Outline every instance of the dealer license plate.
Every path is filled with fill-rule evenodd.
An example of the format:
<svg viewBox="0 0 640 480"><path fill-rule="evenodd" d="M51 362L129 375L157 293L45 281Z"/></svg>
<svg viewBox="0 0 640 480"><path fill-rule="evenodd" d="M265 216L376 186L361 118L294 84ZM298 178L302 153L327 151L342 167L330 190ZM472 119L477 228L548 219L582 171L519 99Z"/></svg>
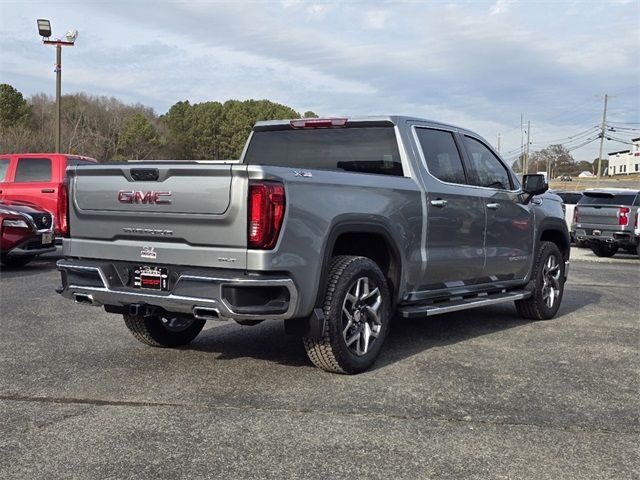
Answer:
<svg viewBox="0 0 640 480"><path fill-rule="evenodd" d="M53 241L53 235L50 231L49 233L43 233L41 239L41 244L43 245L47 245L52 243Z"/></svg>
<svg viewBox="0 0 640 480"><path fill-rule="evenodd" d="M136 288L164 291L168 291L168 269L160 267L141 265L143 266L137 266L134 272L134 279L133 286Z"/></svg>

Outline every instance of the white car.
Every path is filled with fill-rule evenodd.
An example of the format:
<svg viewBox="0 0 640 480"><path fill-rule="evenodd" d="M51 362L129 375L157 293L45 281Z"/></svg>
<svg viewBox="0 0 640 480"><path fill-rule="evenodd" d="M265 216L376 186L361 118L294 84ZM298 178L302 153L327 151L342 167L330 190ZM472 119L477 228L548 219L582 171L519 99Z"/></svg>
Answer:
<svg viewBox="0 0 640 480"><path fill-rule="evenodd" d="M575 207L578 202L582 197L582 192L576 191L553 191L553 193L561 197L565 205L565 221L570 232L572 242L575 241L574 237L574 233L571 229L572 225L574 219Z"/></svg>

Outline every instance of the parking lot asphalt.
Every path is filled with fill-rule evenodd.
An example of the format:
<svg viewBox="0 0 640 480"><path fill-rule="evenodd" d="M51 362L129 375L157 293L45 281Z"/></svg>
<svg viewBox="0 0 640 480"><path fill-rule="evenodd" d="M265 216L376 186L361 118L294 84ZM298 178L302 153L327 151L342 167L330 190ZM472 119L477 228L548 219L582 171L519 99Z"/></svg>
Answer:
<svg viewBox="0 0 640 480"><path fill-rule="evenodd" d="M40 260L22 269L0 271L0 479L62 478L282 478L593 479L631 479L640 476L638 441L640 437L640 322L639 311L640 259L623 255L618 258L574 261L559 316L547 322L531 322L520 319L510 304L418 320L395 320L381 357L371 371L352 377L322 372L311 365L299 340L285 335L280 321L248 327L230 323L211 323L191 345L182 349L154 349L138 343L127 331L121 319L98 308L70 303L53 292L60 280L53 259Z"/></svg>

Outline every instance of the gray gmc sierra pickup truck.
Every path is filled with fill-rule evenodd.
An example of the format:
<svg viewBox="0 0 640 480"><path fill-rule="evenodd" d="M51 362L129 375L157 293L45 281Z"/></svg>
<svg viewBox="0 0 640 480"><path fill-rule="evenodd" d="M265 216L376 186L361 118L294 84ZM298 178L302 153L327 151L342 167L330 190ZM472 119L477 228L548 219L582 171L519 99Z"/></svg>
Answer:
<svg viewBox="0 0 640 480"><path fill-rule="evenodd" d="M316 366L332 372L357 373L367 369L377 358L394 316L423 317L514 300L519 315L533 320L554 317L561 303L569 263L570 241L560 198L547 192L543 175L525 176L522 184L485 140L468 130L423 119L395 116L259 122L255 125L239 161L152 161L70 167L68 173L70 236L63 241L65 259L58 261L63 283L58 292L76 302L104 306L106 311L123 315L125 324L137 339L151 346L172 347L188 344L201 330L206 320L219 319L252 325L264 320L284 320L286 332L301 336L309 357Z"/></svg>

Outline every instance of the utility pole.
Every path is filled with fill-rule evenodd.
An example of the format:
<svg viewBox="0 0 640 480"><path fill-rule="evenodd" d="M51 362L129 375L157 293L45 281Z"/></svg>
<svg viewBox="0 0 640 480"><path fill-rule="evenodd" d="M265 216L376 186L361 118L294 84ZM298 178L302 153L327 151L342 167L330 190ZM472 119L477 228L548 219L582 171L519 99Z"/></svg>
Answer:
<svg viewBox="0 0 640 480"><path fill-rule="evenodd" d="M596 186L599 186L600 181L601 177L601 163L603 151L604 133L605 135L606 118L608 99L608 94L604 94L604 106L602 122L601 126L600 141L598 161L597 174L597 181Z"/></svg>
<svg viewBox="0 0 640 480"><path fill-rule="evenodd" d="M497 136L497 149L498 153L500 153L500 149L501 147L500 143L501 139L500 133L498 133Z"/></svg>
<svg viewBox="0 0 640 480"><path fill-rule="evenodd" d="M523 175L527 172L525 172L524 157L524 145L523 124L523 115L521 111L521 120L520 124L521 130L521 146L519 156L519 161L520 159L522 173Z"/></svg>
<svg viewBox="0 0 640 480"><path fill-rule="evenodd" d="M525 164L524 173L527 174L528 172L529 160L529 156L530 136L531 123L532 122L528 121L527 126L527 138L526 145Z"/></svg>

